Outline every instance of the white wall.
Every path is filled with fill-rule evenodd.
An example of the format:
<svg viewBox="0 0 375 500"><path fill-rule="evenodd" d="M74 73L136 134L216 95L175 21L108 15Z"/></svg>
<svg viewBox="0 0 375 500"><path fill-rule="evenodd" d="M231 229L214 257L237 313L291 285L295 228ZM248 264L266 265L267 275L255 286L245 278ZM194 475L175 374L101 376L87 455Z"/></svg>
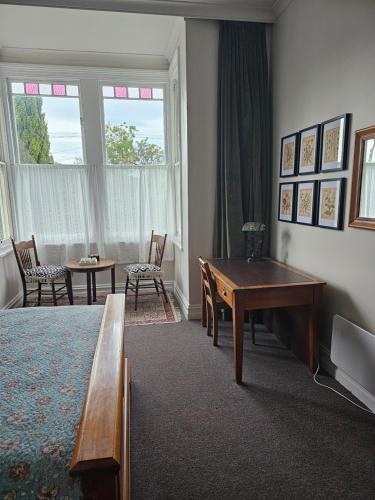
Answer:
<svg viewBox="0 0 375 500"><path fill-rule="evenodd" d="M22 286L19 273L13 251L5 255L0 256L0 309L14 305L14 301L17 299L18 295L22 290Z"/></svg>
<svg viewBox="0 0 375 500"><path fill-rule="evenodd" d="M200 317L200 280L197 258L200 254L204 257L212 257L212 251L216 182L217 128L217 86L218 64L218 42L219 24L215 21L197 20L187 19L186 24L186 54L181 45L181 82L186 75L186 89L182 87L182 103L186 113L186 121L183 116L182 137L183 207L183 250L176 249L175 281L183 295L189 318ZM187 131L183 129L187 123Z"/></svg>
<svg viewBox="0 0 375 500"><path fill-rule="evenodd" d="M333 314L338 313L366 329L375 333L374 287L375 279L375 231L348 228L348 218L355 130L375 124L375 95L374 91L375 73L375 2L371 0L300 0L292 2L274 25L273 32L272 52L274 128L274 170L272 252L276 258L323 278L328 284L324 292L322 325L323 343L329 346ZM344 231L338 231L277 222L277 206L279 175L279 159L280 137L346 112L352 113L352 130L350 135L349 170L341 174L328 174L308 177L304 176L303 180L343 176L348 178Z"/></svg>

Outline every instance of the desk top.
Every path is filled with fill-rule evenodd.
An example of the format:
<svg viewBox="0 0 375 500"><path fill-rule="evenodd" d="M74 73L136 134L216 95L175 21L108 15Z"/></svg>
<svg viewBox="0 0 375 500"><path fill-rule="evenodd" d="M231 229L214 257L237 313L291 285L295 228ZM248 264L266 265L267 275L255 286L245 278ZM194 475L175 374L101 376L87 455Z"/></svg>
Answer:
<svg viewBox="0 0 375 500"><path fill-rule="evenodd" d="M310 275L275 260L269 259L253 262L249 262L245 259L208 259L209 265L213 274L221 278L230 283L233 289L240 288L263 288L280 287L302 285L324 285L324 282Z"/></svg>

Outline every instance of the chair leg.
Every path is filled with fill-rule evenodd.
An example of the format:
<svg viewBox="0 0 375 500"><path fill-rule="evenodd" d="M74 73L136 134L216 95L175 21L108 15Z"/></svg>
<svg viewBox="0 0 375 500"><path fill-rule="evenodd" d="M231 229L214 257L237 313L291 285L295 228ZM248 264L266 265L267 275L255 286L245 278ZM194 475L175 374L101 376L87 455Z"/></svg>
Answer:
<svg viewBox="0 0 375 500"><path fill-rule="evenodd" d="M127 295L129 282L129 278L128 275L126 279L125 290L125 295Z"/></svg>
<svg viewBox="0 0 375 500"><path fill-rule="evenodd" d="M41 299L42 285L39 281L38 283L38 296L37 305L40 306L41 304Z"/></svg>
<svg viewBox="0 0 375 500"><path fill-rule="evenodd" d="M136 282L135 299L135 312L137 309L138 299L139 283L139 279L137 279Z"/></svg>
<svg viewBox="0 0 375 500"><path fill-rule="evenodd" d="M164 280L160 279L160 283L164 297L166 303L168 303L168 299L164 285L163 281Z"/></svg>
<svg viewBox="0 0 375 500"><path fill-rule="evenodd" d="M22 307L26 307L27 305L27 287L25 283L23 283L23 303Z"/></svg>
<svg viewBox="0 0 375 500"><path fill-rule="evenodd" d="M213 345L216 346L218 345L218 313L216 304L212 306L213 314Z"/></svg>
<svg viewBox="0 0 375 500"><path fill-rule="evenodd" d="M207 323L207 336L212 336L212 331L211 333L212 327L212 307L210 303L208 301L206 304Z"/></svg>
<svg viewBox="0 0 375 500"><path fill-rule="evenodd" d="M157 281L155 278L154 281L155 286L158 296L160 296L158 285Z"/></svg>
<svg viewBox="0 0 375 500"><path fill-rule="evenodd" d="M55 286L54 282L51 282L51 287L52 291L53 301L54 306L57 306L57 300L56 295Z"/></svg>
<svg viewBox="0 0 375 500"><path fill-rule="evenodd" d="M252 343L255 345L255 314L252 310L250 313L250 330L252 339Z"/></svg>
<svg viewBox="0 0 375 500"><path fill-rule="evenodd" d="M73 305L73 295L72 284L71 273L69 272L67 272L66 278L65 280L68 296L69 301L70 305Z"/></svg>

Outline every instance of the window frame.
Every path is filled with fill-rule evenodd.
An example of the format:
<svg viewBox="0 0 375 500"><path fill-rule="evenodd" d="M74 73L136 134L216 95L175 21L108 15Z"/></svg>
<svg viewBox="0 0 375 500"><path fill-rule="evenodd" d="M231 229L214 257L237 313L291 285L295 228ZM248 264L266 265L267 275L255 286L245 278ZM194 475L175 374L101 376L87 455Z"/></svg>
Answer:
<svg viewBox="0 0 375 500"><path fill-rule="evenodd" d="M8 167L6 163L0 160L0 170L4 168L4 193L2 193L1 185L0 188L0 195L4 194L4 199L2 196L0 199L0 215L3 226L9 230L4 234L4 239L0 239L0 256L9 253L10 247L10 238L12 234L13 230L12 215L10 199L9 179L8 172ZM5 218L2 216L5 215Z"/></svg>
<svg viewBox="0 0 375 500"><path fill-rule="evenodd" d="M141 167L146 167L150 168L156 166L166 165L170 164L170 156L169 145L171 141L169 135L171 132L168 126L168 114L167 106L171 106L167 99L168 85L167 81L164 84L148 82L147 83L136 80L113 80L113 78L109 80L101 80L98 82L99 86L100 110L101 140L103 159L103 165L107 166L120 165L118 166ZM110 164L107 160L107 154L105 134L105 119L104 100L107 98L103 96L103 87L106 86L142 87L147 86L147 87L163 89L163 116L164 138L164 146L165 162L161 164L140 165L120 164ZM117 99L121 101L121 97ZM128 99L131 100L138 100L136 99Z"/></svg>
<svg viewBox="0 0 375 500"><path fill-rule="evenodd" d="M22 79L19 78L15 79L7 77L6 81L8 102L11 133L11 141L9 145L10 147L12 158L12 164L23 165L35 165L31 163L21 163L19 157L19 145L13 96L18 95L28 97L60 97L64 99L74 98L78 99L80 118L80 124L83 162L77 166L86 165L86 152L85 137L83 113L82 105L80 80L78 80L63 78L55 79L57 78L32 78L33 82L37 83L38 85L43 84L63 83L65 85L74 85L78 86L79 90L78 96L45 96L26 94L13 94L11 87L11 83L26 83L29 79L24 78ZM46 164L47 165L54 165L58 166L65 165L75 165L67 163L63 164L56 163Z"/></svg>
<svg viewBox="0 0 375 500"><path fill-rule="evenodd" d="M180 66L180 48L177 47L170 64L169 73L169 90L170 102L169 106L170 114L170 136L171 140L170 145L170 161L173 172L173 208L175 212L175 233L173 236L173 244L183 251L183 201L182 178L182 147L181 124L181 89ZM179 169L179 183L177 183L176 169ZM177 205L177 193L179 193L179 208ZM178 229L177 224L178 217L180 222ZM177 137L172 137L177 132ZM174 139L177 147L174 147ZM178 90L175 95L175 88Z"/></svg>
<svg viewBox="0 0 375 500"><path fill-rule="evenodd" d="M137 87L153 86L157 88L163 88L164 94L164 122L166 166L170 161L170 118L169 73L168 69L163 70L145 69L130 69L94 67L48 65L13 63L0 62L0 91L4 99L4 117L6 140L8 147L6 162L11 166L17 164L14 152L14 136L11 101L11 94L8 88L8 81L55 81L67 84L71 83L78 84L80 89L79 94L81 117L82 139L83 152L85 163L79 166L91 164L91 155L89 150L98 139L98 131L92 130L96 127L88 120L85 111L88 100L87 82L94 80L99 107L103 109L101 89L101 85L111 85L111 82L126 82L127 86ZM101 162L105 167L105 143L103 143L103 130L102 126L104 114L101 109L99 118L98 116L101 132L101 149L102 153Z"/></svg>
<svg viewBox="0 0 375 500"><path fill-rule="evenodd" d="M103 129L103 102L101 85L124 82L131 87L154 87L163 89L165 161L164 167L170 168L170 146L171 142L170 115L170 93L169 70L124 69L116 68L48 65L29 64L0 62L0 121L3 126L0 131L3 141L4 160L7 166L8 187L10 202L12 230L18 237L16 213L16 201L14 197L12 173L12 167L18 165L27 168L32 164L17 164L14 146L14 139L18 140L16 130L14 130L15 121L12 114L13 106L11 89L9 88L10 82L36 82L40 83L51 82L70 84L79 84L79 100L81 119L82 143L84 163L79 165L55 164L46 164L50 167L63 168L85 168L89 177L92 167L100 166L103 170L107 166L104 160L105 148ZM151 168L155 165L141 165L137 168ZM95 116L95 123L91 120ZM94 111L90 112L93 106ZM89 196L93 195L90 191Z"/></svg>

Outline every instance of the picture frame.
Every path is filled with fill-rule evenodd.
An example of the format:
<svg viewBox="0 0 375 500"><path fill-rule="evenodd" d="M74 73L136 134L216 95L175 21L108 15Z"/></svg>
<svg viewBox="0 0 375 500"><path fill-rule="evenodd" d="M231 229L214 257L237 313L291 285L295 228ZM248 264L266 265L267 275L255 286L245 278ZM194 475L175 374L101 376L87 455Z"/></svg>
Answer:
<svg viewBox="0 0 375 500"><path fill-rule="evenodd" d="M326 121L321 124L321 135L320 158L320 166L319 170L323 173L328 172L341 171L347 169L348 146L350 114L345 114Z"/></svg>
<svg viewBox="0 0 375 500"><path fill-rule="evenodd" d="M343 217L345 196L346 178L337 178L335 179L327 179L319 181L319 189L318 202L317 219L316 226L325 228L339 230L343 230Z"/></svg>
<svg viewBox="0 0 375 500"><path fill-rule="evenodd" d="M278 219L279 221L288 222L294 222L295 212L295 189L296 183L291 182L287 183L279 183Z"/></svg>
<svg viewBox="0 0 375 500"><path fill-rule="evenodd" d="M304 175L313 174L318 171L320 155L321 126L322 125L317 124L304 129L299 132L299 142L298 165L298 175Z"/></svg>
<svg viewBox="0 0 375 500"><path fill-rule="evenodd" d="M282 137L281 141L280 160L280 177L296 176L296 171L298 158L299 132Z"/></svg>
<svg viewBox="0 0 375 500"><path fill-rule="evenodd" d="M296 207L295 222L299 224L308 225L312 226L315 225L316 219L317 194L318 192L318 181L313 180L311 181L302 181L297 183L295 197L296 195L296 199L295 203Z"/></svg>

